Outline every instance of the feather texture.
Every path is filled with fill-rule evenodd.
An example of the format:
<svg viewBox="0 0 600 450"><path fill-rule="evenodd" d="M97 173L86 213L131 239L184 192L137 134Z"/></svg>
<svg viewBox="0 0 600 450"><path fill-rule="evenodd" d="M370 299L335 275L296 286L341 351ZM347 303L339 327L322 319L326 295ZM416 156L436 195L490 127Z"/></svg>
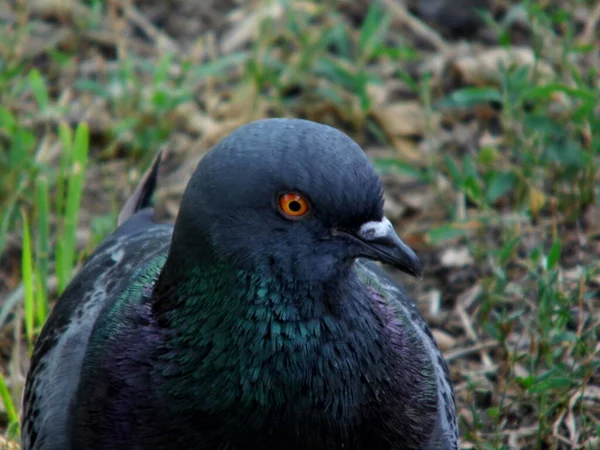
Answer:
<svg viewBox="0 0 600 450"><path fill-rule="evenodd" d="M448 370L433 337L412 300L374 263L359 256L363 244L337 238L329 232L335 208L346 211L344 230L368 220L381 221L381 185L360 150L347 149L351 142L337 131L304 121L266 121L270 133L259 133L262 125L247 126L245 140L219 143L216 155L226 155L227 146L277 142L292 151L305 132L323 134L323 159L343 148L357 176L369 180L372 194L362 193L366 207L349 216L343 202L353 202L347 190L352 179L334 179L325 199L308 189L303 190L313 201L313 215L305 222L284 222L278 213L254 203L257 191L220 198L206 197L204 176L218 176L222 161L215 156L200 164L189 185L175 226L153 223L149 200L156 184L158 157L122 214L120 227L94 252L64 292L45 325L35 348L23 398L22 428L23 450L161 450L172 449L211 450L432 449L457 450L458 440L453 392ZM296 174L322 169L325 162L306 160L291 176L289 183L301 186ZM318 210L320 204L335 204L323 220ZM243 250L235 238L246 229ZM273 167L287 167L279 155Z"/></svg>

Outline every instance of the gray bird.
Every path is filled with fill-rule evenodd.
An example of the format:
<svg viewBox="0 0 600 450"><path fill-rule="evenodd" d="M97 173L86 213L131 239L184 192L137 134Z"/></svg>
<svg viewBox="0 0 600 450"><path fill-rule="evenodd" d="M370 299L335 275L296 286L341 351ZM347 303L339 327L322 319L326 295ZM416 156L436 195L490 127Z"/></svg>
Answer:
<svg viewBox="0 0 600 450"><path fill-rule="evenodd" d="M268 119L242 126L216 145L200 162L186 189L175 225L154 223L149 203L155 188L159 156L120 215L120 225L89 258L61 296L37 340L21 406L23 450L326 450L458 449L458 438L453 391L446 363L416 306L373 260L388 264L411 275L420 275L420 264L414 252L402 242L383 213L382 183L361 148L346 135L330 127L305 120Z"/></svg>

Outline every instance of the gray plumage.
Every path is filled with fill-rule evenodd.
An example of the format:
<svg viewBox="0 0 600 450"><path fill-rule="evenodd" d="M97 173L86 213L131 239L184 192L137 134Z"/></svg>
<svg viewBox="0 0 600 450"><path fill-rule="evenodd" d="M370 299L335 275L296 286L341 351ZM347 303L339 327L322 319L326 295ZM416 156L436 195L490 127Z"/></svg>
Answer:
<svg viewBox="0 0 600 450"><path fill-rule="evenodd" d="M249 123L220 142L200 163L185 192L175 226L154 223L149 205L160 161L158 157L119 217L120 227L100 245L65 290L44 327L35 348L23 398L22 435L24 450L127 449L285 450L328 449L458 449L458 440L453 393L448 370L434 339L414 303L370 258L415 275L421 271L417 257L399 238L383 214L382 184L361 149L349 137L330 127L303 120L271 119ZM296 203L288 215L279 202L287 192L306 199L307 212L295 218Z"/></svg>

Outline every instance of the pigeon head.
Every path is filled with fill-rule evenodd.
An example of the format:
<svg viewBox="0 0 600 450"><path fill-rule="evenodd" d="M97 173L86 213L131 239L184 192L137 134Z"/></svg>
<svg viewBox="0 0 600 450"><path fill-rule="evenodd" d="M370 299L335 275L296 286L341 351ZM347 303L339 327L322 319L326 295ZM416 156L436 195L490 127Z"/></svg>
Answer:
<svg viewBox="0 0 600 450"><path fill-rule="evenodd" d="M328 126L300 119L265 119L242 126L221 141L201 160L186 189L176 222L171 253L172 260L181 259L188 265L203 258L220 259L238 269L255 271L296 280L326 281L338 275L358 257L364 257L386 263L412 275L420 274L420 263L413 251L400 240L389 221L383 215L382 184L372 165L359 146L345 134Z"/></svg>

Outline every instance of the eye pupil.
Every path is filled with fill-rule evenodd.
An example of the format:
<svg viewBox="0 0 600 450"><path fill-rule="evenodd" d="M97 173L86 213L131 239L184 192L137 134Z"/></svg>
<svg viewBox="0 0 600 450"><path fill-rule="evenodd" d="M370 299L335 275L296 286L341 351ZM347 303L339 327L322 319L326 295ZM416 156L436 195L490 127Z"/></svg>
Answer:
<svg viewBox="0 0 600 450"><path fill-rule="evenodd" d="M288 192L279 197L279 212L284 215L285 218L293 220L298 219L306 215L309 210L309 205L306 199L300 194L292 192Z"/></svg>

